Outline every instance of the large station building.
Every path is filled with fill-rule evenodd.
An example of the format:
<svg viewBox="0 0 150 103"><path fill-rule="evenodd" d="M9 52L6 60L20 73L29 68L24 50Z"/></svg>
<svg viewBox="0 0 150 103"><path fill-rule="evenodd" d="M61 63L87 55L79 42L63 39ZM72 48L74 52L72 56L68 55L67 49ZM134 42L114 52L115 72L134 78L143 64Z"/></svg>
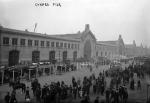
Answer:
<svg viewBox="0 0 150 103"><path fill-rule="evenodd" d="M56 62L62 62L67 60L72 61L76 61L79 59L83 58L89 60L97 60L98 57L101 57L111 59L117 59L136 56L143 56L148 54L148 48L144 48L142 45L138 47L135 43L128 45L124 44L123 38L122 38L120 34L118 38L116 41L97 41L94 35L90 29L90 28L89 24L85 24L85 28L82 32L78 32L74 34L70 34L52 35L30 32L26 30L24 31L6 28L5 28L1 26L0 29L0 65L6 65L11 66L16 65L20 63L25 64L42 61L51 61L56 60Z"/></svg>

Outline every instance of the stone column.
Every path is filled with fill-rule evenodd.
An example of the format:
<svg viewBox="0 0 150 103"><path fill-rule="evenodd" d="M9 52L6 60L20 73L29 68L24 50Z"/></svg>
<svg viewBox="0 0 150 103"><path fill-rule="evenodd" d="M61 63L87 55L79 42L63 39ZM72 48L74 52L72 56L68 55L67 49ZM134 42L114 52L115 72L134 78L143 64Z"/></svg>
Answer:
<svg viewBox="0 0 150 103"><path fill-rule="evenodd" d="M2 72L2 82L1 80L3 86L4 78L4 70L0 71Z"/></svg>
<svg viewBox="0 0 150 103"><path fill-rule="evenodd" d="M36 68L36 79L38 76L38 69L40 68Z"/></svg>
<svg viewBox="0 0 150 103"><path fill-rule="evenodd" d="M29 69L29 81L31 77L31 75L30 77L31 73L31 69Z"/></svg>
<svg viewBox="0 0 150 103"><path fill-rule="evenodd" d="M22 72L23 72L21 67L21 80L22 78Z"/></svg>
<svg viewBox="0 0 150 103"><path fill-rule="evenodd" d="M42 68L43 76L45 76L45 68L46 67Z"/></svg>
<svg viewBox="0 0 150 103"><path fill-rule="evenodd" d="M13 69L13 80L14 82L15 71Z"/></svg>

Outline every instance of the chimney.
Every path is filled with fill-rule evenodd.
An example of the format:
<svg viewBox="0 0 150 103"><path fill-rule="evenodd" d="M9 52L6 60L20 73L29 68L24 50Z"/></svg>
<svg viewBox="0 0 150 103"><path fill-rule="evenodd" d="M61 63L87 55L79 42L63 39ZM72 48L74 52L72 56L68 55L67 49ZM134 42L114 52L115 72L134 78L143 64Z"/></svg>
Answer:
<svg viewBox="0 0 150 103"><path fill-rule="evenodd" d="M89 24L86 24L85 27L85 31L89 31L90 29Z"/></svg>

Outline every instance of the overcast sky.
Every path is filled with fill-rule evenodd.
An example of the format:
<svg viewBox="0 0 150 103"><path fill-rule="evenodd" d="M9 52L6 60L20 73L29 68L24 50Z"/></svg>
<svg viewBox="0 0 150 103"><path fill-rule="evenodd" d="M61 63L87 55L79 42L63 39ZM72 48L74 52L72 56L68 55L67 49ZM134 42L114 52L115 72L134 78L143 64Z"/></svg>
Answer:
<svg viewBox="0 0 150 103"><path fill-rule="evenodd" d="M90 24L90 28L93 33L97 39L97 40L101 41L114 40L118 39L119 34L121 34L125 43L128 44L132 43L134 39L135 40L137 45L140 45L141 43L145 46L146 45L150 46L150 0L0 0L0 24L5 27L22 30L29 29L27 30L32 31L34 30L34 26L37 21L37 25L36 32L42 33L46 33L51 35L54 34L58 34L75 33L79 31L83 31L85 27L85 24ZM48 3L51 5L47 7L44 6L44 7L35 6L35 3L40 3L42 2ZM52 2L57 2L61 3L61 7L52 6Z"/></svg>

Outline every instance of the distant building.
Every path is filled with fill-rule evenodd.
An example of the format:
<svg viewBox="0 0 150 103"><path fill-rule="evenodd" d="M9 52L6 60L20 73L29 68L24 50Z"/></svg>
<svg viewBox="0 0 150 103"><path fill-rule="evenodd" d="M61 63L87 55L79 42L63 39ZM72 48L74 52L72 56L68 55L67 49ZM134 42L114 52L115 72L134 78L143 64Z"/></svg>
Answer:
<svg viewBox="0 0 150 103"><path fill-rule="evenodd" d="M149 51L147 47L144 48L142 44L139 46L136 45L135 41L134 39L133 44L127 44L125 45L126 49L126 55L127 57L131 57L144 56L149 55L150 51L150 49Z"/></svg>
<svg viewBox="0 0 150 103"><path fill-rule="evenodd" d="M125 52L125 47L124 42L121 36L120 34L118 40L114 41L98 41L97 44L97 52L100 52L97 54L101 54L97 56L105 57L109 59L120 59L124 57L125 57L126 53Z"/></svg>
<svg viewBox="0 0 150 103"><path fill-rule="evenodd" d="M0 65L10 65L8 66L16 65L19 63L29 63L43 61L48 61L53 62L51 61L56 60L58 62L63 62L67 60L71 61L75 61L79 59L80 58L88 59L92 59L94 60L98 57L105 57L109 59L113 59L121 57L129 56L133 56L137 50L129 47L130 46L125 45L121 36L120 34L118 40L114 41L96 41L96 39L93 33L92 33L88 24L85 25L85 30L82 32L78 32L74 34L72 34L50 35L32 32L30 32L26 30L24 31L6 28L5 28L1 26L0 29ZM140 54L144 55L147 52L143 50L146 50L142 47L140 47L141 52L137 54L140 55ZM140 48L135 46L133 46L138 49Z"/></svg>

